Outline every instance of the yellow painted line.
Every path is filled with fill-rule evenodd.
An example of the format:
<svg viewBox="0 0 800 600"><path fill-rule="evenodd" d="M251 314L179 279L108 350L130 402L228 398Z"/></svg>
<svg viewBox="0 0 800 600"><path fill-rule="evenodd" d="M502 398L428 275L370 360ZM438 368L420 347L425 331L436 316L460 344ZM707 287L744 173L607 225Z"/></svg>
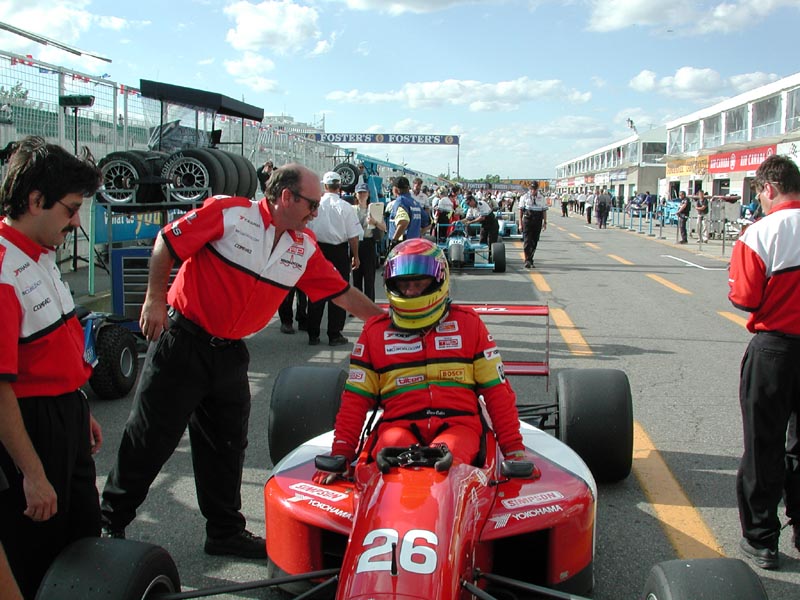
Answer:
<svg viewBox="0 0 800 600"><path fill-rule="evenodd" d="M693 293L659 276L654 274L647 274L647 278L648 277L659 283L680 294L691 295Z"/></svg>
<svg viewBox="0 0 800 600"><path fill-rule="evenodd" d="M736 314L726 311L718 311L719 315L727 319L746 329L747 319Z"/></svg>
<svg viewBox="0 0 800 600"><path fill-rule="evenodd" d="M571 233L567 234L577 240L583 239L578 235L573 233Z"/></svg>
<svg viewBox="0 0 800 600"><path fill-rule="evenodd" d="M625 265L634 265L635 263L629 261L623 258L616 255L611 254L607 255L614 260L615 260Z"/></svg>
<svg viewBox="0 0 800 600"><path fill-rule="evenodd" d="M656 449L652 441L639 423L634 422L634 454L633 471L645 495L663 526L666 535L680 559L697 558L716 558L724 556L721 546L710 529L696 510Z"/></svg>
<svg viewBox="0 0 800 600"><path fill-rule="evenodd" d="M538 291L544 293L549 293L553 291L546 281L543 275L540 274L533 271L530 272L530 277ZM524 251L520 253L520 257L524 262Z"/></svg>
<svg viewBox="0 0 800 600"><path fill-rule="evenodd" d="M561 335L572 354L582 356L592 356L594 353L574 324L563 309L551 309L550 314Z"/></svg>
<svg viewBox="0 0 800 600"><path fill-rule="evenodd" d="M587 242L586 245L587 246L596 250L600 250L600 246L594 243Z"/></svg>

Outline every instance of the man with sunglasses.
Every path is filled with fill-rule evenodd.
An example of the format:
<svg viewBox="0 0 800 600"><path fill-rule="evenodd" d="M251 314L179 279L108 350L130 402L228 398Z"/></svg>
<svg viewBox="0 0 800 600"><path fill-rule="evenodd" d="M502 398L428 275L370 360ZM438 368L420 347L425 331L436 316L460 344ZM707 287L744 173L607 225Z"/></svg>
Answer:
<svg viewBox="0 0 800 600"><path fill-rule="evenodd" d="M800 441L798 437L798 417L800 410L800 258L800 171L795 163L786 156L773 155L766 159L756 171L754 186L766 216L748 227L734 245L729 270L730 301L738 308L751 313L747 323L748 330L754 333L742 360L739 394L742 414L744 450L737 476L737 496L743 537L739 547L757 567L773 570L779 566L778 539L782 528L778 515L778 505L783 494L786 514L793 528L792 545L800 553Z"/></svg>
<svg viewBox="0 0 800 600"><path fill-rule="evenodd" d="M69 289L61 280L55 248L80 227L79 211L86 197L96 193L103 176L87 156L79 158L37 136L21 140L9 160L8 170L0 188L0 202L3 217L0 227L0 360L0 470L6 474L10 488L0 493L0 540L24 597L32 600L48 567L62 549L79 538L100 535L100 516L93 453L99 450L102 440L101 428L91 415L85 394L80 390L91 374L91 365L84 360L84 336ZM0 598L6 590L0 586Z"/></svg>
<svg viewBox="0 0 800 600"><path fill-rule="evenodd" d="M331 300L362 320L383 313L379 307L346 282L321 252L313 233L306 228L319 208L320 188L318 174L292 163L273 171L261 201L232 197L213 198L163 228L156 241L150 262L148 286L140 317L141 331L151 342L115 463L102 494L103 535L124 538L124 529L134 518L154 479L177 446L188 424L199 508L206 519L206 554L266 558L265 539L247 531L241 509L241 485L251 400L248 378L249 355L243 339L265 327L290 289L295 286L313 301ZM168 290L171 269L176 260L182 265Z"/></svg>

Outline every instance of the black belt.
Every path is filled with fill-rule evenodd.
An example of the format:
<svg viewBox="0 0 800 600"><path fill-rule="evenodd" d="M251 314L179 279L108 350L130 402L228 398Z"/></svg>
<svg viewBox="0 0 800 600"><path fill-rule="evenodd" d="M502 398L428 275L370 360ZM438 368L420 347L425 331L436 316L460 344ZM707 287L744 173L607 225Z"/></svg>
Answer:
<svg viewBox="0 0 800 600"><path fill-rule="evenodd" d="M210 334L201 327L181 314L177 309L170 307L168 311L168 315L173 324L206 343L212 347L217 348L225 347L241 340L217 337Z"/></svg>
<svg viewBox="0 0 800 600"><path fill-rule="evenodd" d="M778 337L784 338L792 340L800 341L800 335L790 334L778 331L757 331L758 334L763 334Z"/></svg>
<svg viewBox="0 0 800 600"><path fill-rule="evenodd" d="M535 214L541 214L545 212L544 210L523 209L523 211L522 211L524 215L529 216Z"/></svg>

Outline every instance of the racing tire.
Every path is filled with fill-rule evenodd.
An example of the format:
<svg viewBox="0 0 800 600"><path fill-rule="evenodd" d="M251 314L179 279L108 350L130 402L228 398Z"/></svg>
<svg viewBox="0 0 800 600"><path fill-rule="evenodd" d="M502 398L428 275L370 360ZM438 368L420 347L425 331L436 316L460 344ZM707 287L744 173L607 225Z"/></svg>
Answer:
<svg viewBox="0 0 800 600"><path fill-rule="evenodd" d="M233 196L238 196L237 192L239 184L239 173L237 165L229 154L221 150L214 148L206 148L205 150L215 158L220 164L224 173L225 181L225 186L223 192L224 195Z"/></svg>
<svg viewBox="0 0 800 600"><path fill-rule="evenodd" d="M646 581L641 600L691 600L699 598L706 600L767 600L767 594L760 579L747 564L738 559L721 558L717 559L672 560L659 563L652 568Z"/></svg>
<svg viewBox="0 0 800 600"><path fill-rule="evenodd" d="M452 244L448 246L448 257L452 266L455 268L461 268L465 263L465 255L464 246L461 244Z"/></svg>
<svg viewBox="0 0 800 600"><path fill-rule="evenodd" d="M138 373L138 355L135 336L126 328L117 324L106 324L98 330L96 342L96 353L98 361L89 380L90 385L95 394L102 399L109 400L121 398L127 395L134 386Z"/></svg>
<svg viewBox="0 0 800 600"><path fill-rule="evenodd" d="M97 163L102 174L103 186L98 194L98 199L101 203L119 206L126 206L161 201L162 197L160 187L154 184L142 184L141 181L154 173L141 153L133 151L110 152Z"/></svg>
<svg viewBox="0 0 800 600"><path fill-rule="evenodd" d="M494 265L493 272L503 273L506 272L506 259L505 246L503 242L498 242L491 245L492 256Z"/></svg>
<svg viewBox="0 0 800 600"><path fill-rule="evenodd" d="M341 176L341 186L343 191L347 193L353 193L359 178L359 172L357 166L350 163L340 163L339 165L335 166L333 170Z"/></svg>
<svg viewBox="0 0 800 600"><path fill-rule="evenodd" d="M587 465L597 481L603 483L610 483L624 480L631 472L633 456L633 414L631 390L627 376L623 371L614 369L569 369L558 372L557 379L556 398L558 410L557 437L573 449Z"/></svg>
<svg viewBox="0 0 800 600"><path fill-rule="evenodd" d="M306 366L295 366L283 369L279 374L273 386L268 419L268 442L270 457L274 465L301 444L316 436L333 429L335 418L340 404L341 396L348 374L341 369L330 367Z"/></svg>
<svg viewBox="0 0 800 600"><path fill-rule="evenodd" d="M47 571L36 596L36 600L146 600L163 594L181 591L179 574L173 559L164 548L151 544L130 540L107 538L85 538L75 542L62 551Z"/></svg>
<svg viewBox="0 0 800 600"><path fill-rule="evenodd" d="M212 195L224 194L226 184L224 171L219 161L205 149L184 149L176 152L169 156L162 167L161 176L169 181L163 187L165 199L187 202L202 201L204 192L198 191L172 191L185 188L210 188Z"/></svg>
<svg viewBox="0 0 800 600"><path fill-rule="evenodd" d="M237 169L238 183L236 196L248 198L252 198L256 187L258 183L254 168L245 157L234 153L227 153L233 161ZM253 186L253 181L256 184Z"/></svg>

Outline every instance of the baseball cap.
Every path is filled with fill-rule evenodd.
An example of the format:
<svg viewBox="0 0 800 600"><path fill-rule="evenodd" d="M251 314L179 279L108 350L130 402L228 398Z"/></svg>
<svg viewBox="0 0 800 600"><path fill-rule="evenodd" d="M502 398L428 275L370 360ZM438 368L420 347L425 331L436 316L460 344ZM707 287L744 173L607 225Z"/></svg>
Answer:
<svg viewBox="0 0 800 600"><path fill-rule="evenodd" d="M341 182L341 177L338 173L333 171L329 171L324 174L322 180L322 184L328 185L333 183L337 183Z"/></svg>
<svg viewBox="0 0 800 600"><path fill-rule="evenodd" d="M366 183L360 182L362 183L357 184L355 188L355 193L362 192L368 192L369 190L368 186Z"/></svg>

